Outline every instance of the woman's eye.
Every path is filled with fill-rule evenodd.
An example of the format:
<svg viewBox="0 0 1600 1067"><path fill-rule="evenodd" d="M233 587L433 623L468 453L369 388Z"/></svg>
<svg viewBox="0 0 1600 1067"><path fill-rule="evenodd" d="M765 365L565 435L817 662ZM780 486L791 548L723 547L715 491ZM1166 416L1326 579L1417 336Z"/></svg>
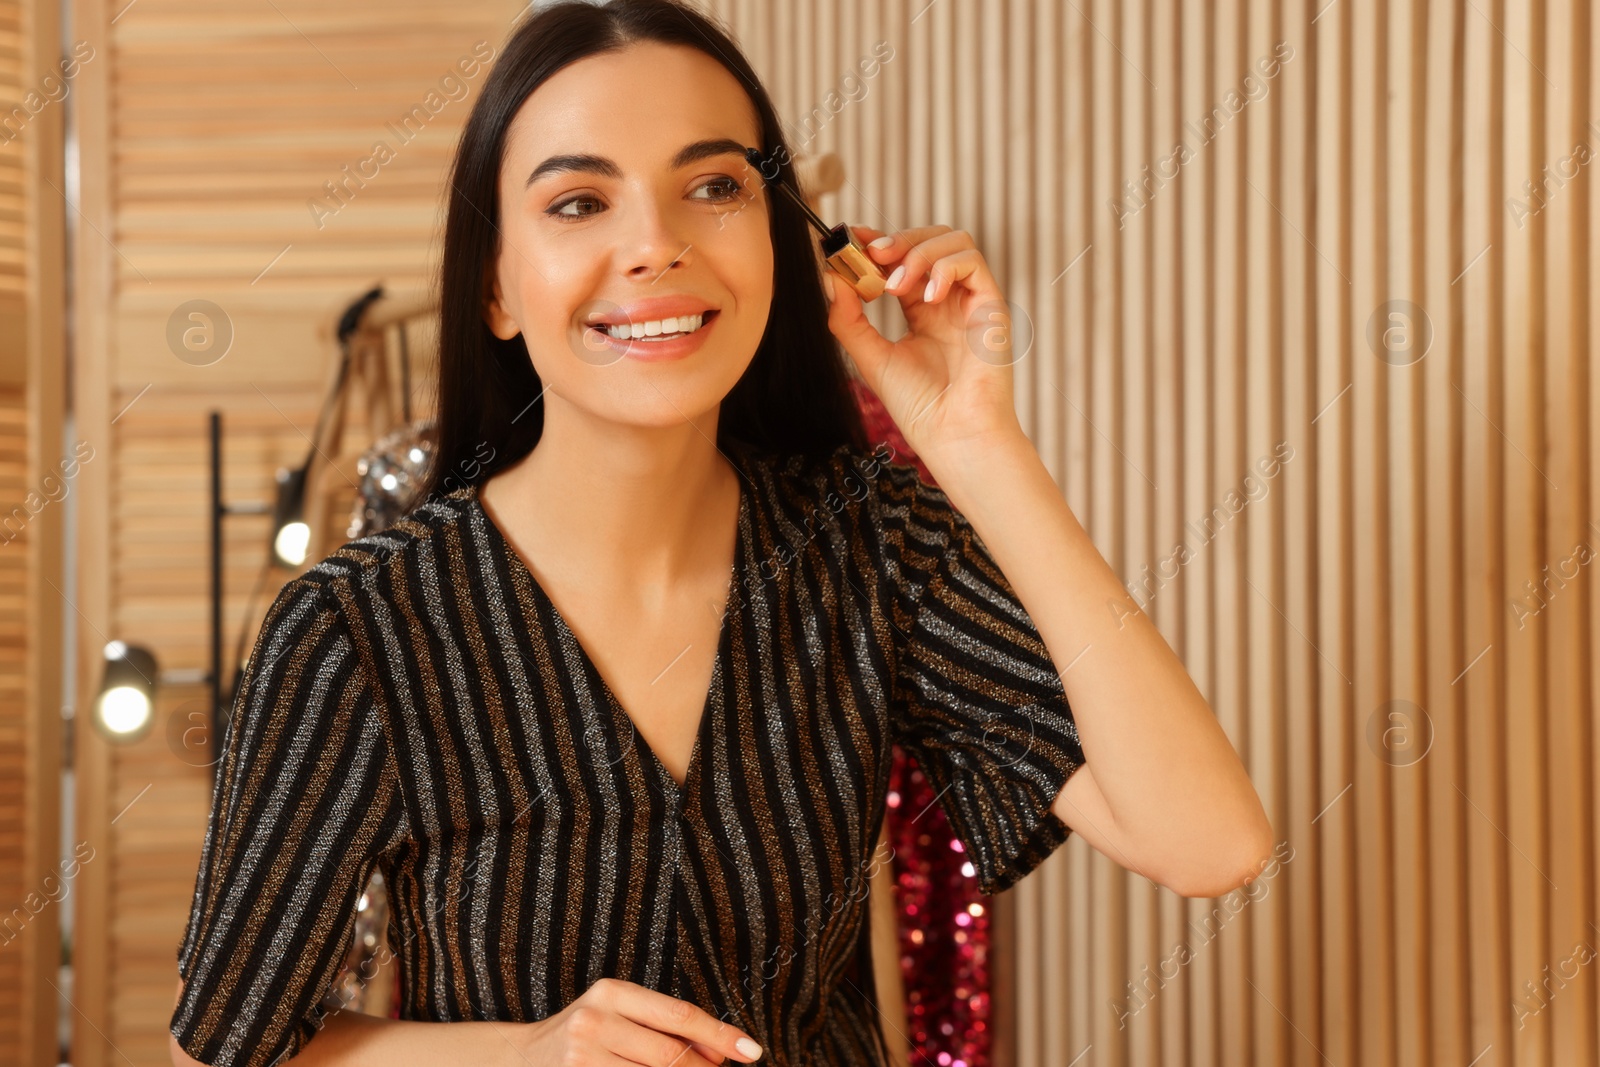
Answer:
<svg viewBox="0 0 1600 1067"><path fill-rule="evenodd" d="M571 198L549 209L547 215L565 220L581 219L597 212L569 212L565 210L568 206L584 203L599 204L598 198L584 195Z"/></svg>
<svg viewBox="0 0 1600 1067"><path fill-rule="evenodd" d="M601 210L599 198L588 195L579 195L563 201L547 210L546 214L564 221L575 221L597 214ZM726 203L739 198L744 189L737 180L727 176L720 176L702 184L696 191L710 189L717 190L709 197L692 197L710 203ZM595 210L568 211L569 207L584 204L595 205Z"/></svg>
<svg viewBox="0 0 1600 1067"><path fill-rule="evenodd" d="M715 187L725 190L724 194L701 199L707 199L713 202L726 202L739 197L742 191L742 187L738 181L726 176L720 176L701 185L698 189L707 189Z"/></svg>

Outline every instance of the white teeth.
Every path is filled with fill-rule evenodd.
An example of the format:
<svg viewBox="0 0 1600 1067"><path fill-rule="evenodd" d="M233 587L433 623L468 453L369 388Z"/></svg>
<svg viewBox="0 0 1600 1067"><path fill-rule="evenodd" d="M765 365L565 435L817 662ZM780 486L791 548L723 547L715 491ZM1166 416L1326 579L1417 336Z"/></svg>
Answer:
<svg viewBox="0 0 1600 1067"><path fill-rule="evenodd" d="M612 337L619 340L642 338L669 339L673 336L690 333L700 328L704 321L704 313L689 315L639 323L606 326L606 332Z"/></svg>

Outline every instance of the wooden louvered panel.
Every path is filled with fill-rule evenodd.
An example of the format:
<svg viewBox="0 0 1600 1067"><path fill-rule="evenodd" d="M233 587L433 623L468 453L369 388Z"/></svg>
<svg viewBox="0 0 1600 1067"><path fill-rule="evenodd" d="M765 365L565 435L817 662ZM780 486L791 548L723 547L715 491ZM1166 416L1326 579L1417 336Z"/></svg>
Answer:
<svg viewBox="0 0 1600 1067"><path fill-rule="evenodd" d="M497 48L520 5L507 2L454 4L399 3L218 5L187 0L78 4L78 34L103 46L80 86L85 225L79 235L81 292L105 296L80 326L80 418L106 442L107 493L84 511L83 563L106 634L138 635L170 669L204 668L208 636L206 412L224 411L224 494L233 502L270 499L274 471L301 462L336 352L331 327L345 305L376 283L398 293L421 291L430 282L444 168L471 99L451 99L404 145L391 129L456 67ZM99 880L81 898L75 1063L165 1062L176 961L209 800L210 771L174 757L164 726L204 706L204 687L172 685L162 689L155 732L138 744L115 750L82 733L84 831L108 842L115 860L90 871ZM251 634L285 573L270 575L247 620L242 617L266 550L267 518L238 517L225 522L224 658L232 657L241 625ZM233 329L233 345L219 361L200 367L177 359L164 340L174 310L190 299L212 301ZM396 152L348 203L318 219L307 205L371 152L385 138ZM356 403L345 428L346 448L359 450L369 436ZM96 655L100 638L90 630L79 646ZM475 95L484 71L460 81ZM98 684L87 668L79 685Z"/></svg>
<svg viewBox="0 0 1600 1067"><path fill-rule="evenodd" d="M66 509L77 482L61 464L65 402L63 360L64 231L61 205L63 89L56 52L60 10L48 0L0 0L0 1005L0 1062L42 1067L60 1061L57 1019L64 918L75 881L60 867L62 738L65 695L61 671L66 587L63 547Z"/></svg>
<svg viewBox="0 0 1600 1067"><path fill-rule="evenodd" d="M27 5L18 0L0 3L0 301L11 306L19 306L27 283L26 261L28 241L27 217L29 176L27 154L30 142L28 127L33 120L33 109L41 106L41 98L25 99L36 86L32 79L35 66L24 24Z"/></svg>
<svg viewBox="0 0 1600 1067"><path fill-rule="evenodd" d="M25 675L29 608L26 575L30 538L27 522L11 510L23 502L29 477L25 466L27 402L23 388L17 383L0 383L0 501L6 502L0 525L0 903L0 1004L21 1005L27 976L19 938L32 918L25 899L31 889L27 858L29 838L28 814L23 809L27 781L26 744L27 681ZM19 1062L22 1050L22 1014L16 1011L0 1012L0 1061Z"/></svg>

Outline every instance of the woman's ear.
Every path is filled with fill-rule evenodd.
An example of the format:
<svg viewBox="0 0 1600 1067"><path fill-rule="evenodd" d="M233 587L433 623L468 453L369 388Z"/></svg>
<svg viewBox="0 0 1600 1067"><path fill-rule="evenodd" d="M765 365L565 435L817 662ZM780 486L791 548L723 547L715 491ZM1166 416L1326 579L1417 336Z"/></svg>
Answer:
<svg viewBox="0 0 1600 1067"><path fill-rule="evenodd" d="M521 333L521 327L509 314L504 307L497 271L492 264L485 270L484 278L483 315L486 323L494 335L501 340L509 340Z"/></svg>

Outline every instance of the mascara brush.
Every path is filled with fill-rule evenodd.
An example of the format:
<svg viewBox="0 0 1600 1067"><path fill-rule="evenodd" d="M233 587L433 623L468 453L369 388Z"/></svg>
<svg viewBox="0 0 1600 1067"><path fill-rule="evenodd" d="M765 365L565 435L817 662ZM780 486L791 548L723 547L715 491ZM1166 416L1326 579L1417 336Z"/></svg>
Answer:
<svg viewBox="0 0 1600 1067"><path fill-rule="evenodd" d="M780 189L800 208L806 218L821 236L822 251L828 265L851 285L865 302L871 302L884 292L886 279L858 239L844 223L831 227L787 184L774 178L768 179L764 169L768 160L756 148L746 148L745 158L762 176L767 185Z"/></svg>

